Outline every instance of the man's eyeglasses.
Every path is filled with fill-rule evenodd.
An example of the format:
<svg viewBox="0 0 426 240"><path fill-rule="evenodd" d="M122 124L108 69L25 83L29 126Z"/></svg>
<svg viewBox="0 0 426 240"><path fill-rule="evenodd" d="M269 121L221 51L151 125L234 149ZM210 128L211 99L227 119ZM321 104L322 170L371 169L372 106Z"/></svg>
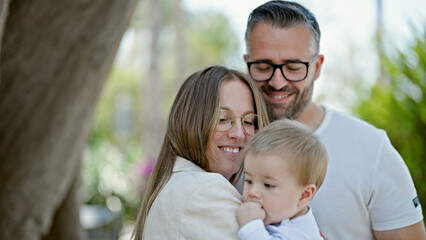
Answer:
<svg viewBox="0 0 426 240"><path fill-rule="evenodd" d="M226 131L230 130L234 125L236 121L237 117L231 112L233 111L225 110L220 110L219 117L219 121L216 129L223 132ZM244 116L240 117L242 126L244 130L244 132L248 135L254 135L257 129L257 115L252 113L251 113Z"/></svg>
<svg viewBox="0 0 426 240"><path fill-rule="evenodd" d="M259 61L247 62L247 64L250 76L256 81L263 82L269 81L273 76L277 68L280 69L283 76L287 81L296 82L304 80L308 74L309 65L314 61L315 61L318 56L318 54L313 57L313 59L308 62L298 61L289 61L282 64L274 64L269 62L263 61Z"/></svg>

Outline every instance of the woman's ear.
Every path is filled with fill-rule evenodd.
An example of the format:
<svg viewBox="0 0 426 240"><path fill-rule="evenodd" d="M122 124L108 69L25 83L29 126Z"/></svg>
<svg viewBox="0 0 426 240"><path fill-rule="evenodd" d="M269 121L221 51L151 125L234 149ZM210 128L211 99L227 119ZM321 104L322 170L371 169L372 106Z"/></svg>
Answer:
<svg viewBox="0 0 426 240"><path fill-rule="evenodd" d="M305 186L302 191L301 197L298 204L300 207L304 207L308 205L309 203L313 198L315 194L317 189L315 184L310 184L306 186Z"/></svg>

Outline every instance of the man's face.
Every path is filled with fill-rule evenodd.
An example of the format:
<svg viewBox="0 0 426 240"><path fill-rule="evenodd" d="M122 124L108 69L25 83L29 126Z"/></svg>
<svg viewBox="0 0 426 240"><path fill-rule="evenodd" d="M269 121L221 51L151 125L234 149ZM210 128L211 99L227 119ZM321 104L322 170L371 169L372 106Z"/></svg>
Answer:
<svg viewBox="0 0 426 240"><path fill-rule="evenodd" d="M259 61L264 61L275 64L281 64L290 61L297 61L310 62L314 57L314 51L311 46L311 37L308 29L304 26L299 26L288 28L275 28L269 25L262 23L258 23L252 30L247 41L249 54L244 56L246 62ZM319 75L319 71L324 57L321 55L310 64L308 70L308 74L305 80L297 82L292 82L285 79L279 69L276 69L271 79L266 82L256 82L264 96L271 112L276 119L283 117L293 119L298 119L304 111L307 105L311 102L313 89L313 82Z"/></svg>

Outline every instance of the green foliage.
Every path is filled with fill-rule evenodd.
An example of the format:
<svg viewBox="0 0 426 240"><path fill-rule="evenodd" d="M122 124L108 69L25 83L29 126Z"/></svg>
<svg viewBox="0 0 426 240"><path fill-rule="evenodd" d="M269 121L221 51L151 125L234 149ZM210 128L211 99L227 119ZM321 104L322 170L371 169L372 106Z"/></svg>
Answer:
<svg viewBox="0 0 426 240"><path fill-rule="evenodd" d="M129 147L126 151L121 151L114 146L104 142L98 145L86 148L84 156L85 158L83 174L83 187L85 200L85 204L106 205L111 211L123 214L125 219L134 219L140 202L140 196L136 190L137 173L135 170L135 158L140 155L138 149L133 146Z"/></svg>
<svg viewBox="0 0 426 240"><path fill-rule="evenodd" d="M110 74L108 81L104 89L100 100L98 104L92 129L89 137L88 144L92 147L106 140L115 144L119 144L119 140L116 135L114 129L115 120L114 116L116 109L114 108L117 97L121 94L125 94L129 96L132 106L133 112L130 135L129 137L131 142L138 141L141 133L140 124L138 124L140 117L140 92L139 82L141 77L139 72L133 71L128 69L124 70L125 69L114 68Z"/></svg>
<svg viewBox="0 0 426 240"><path fill-rule="evenodd" d="M370 96L359 103L354 110L361 118L386 131L392 143L404 159L410 171L416 186L419 198L422 203L423 212L426 212L426 166L425 162L426 158L426 70L426 40L425 36L420 36L416 38L415 43L408 51L402 52L398 52L397 57L391 58L388 54L381 57L383 70L387 73L389 80L385 82L379 81L372 87Z"/></svg>
<svg viewBox="0 0 426 240"><path fill-rule="evenodd" d="M121 70L116 68L112 70L98 105L97 110L92 128L84 154L83 173L83 194L86 204L106 205L113 211L123 214L124 219L134 219L138 209L140 200L140 196L137 191L138 171L137 160L142 156L138 140L140 136L140 125L136 124L139 117L140 94L138 85L141 74L130 70ZM115 128L115 103L118 96L124 93L128 95L133 107L133 122L130 129L129 134L125 139L121 139Z"/></svg>
<svg viewBox="0 0 426 240"><path fill-rule="evenodd" d="M213 64L224 64L228 56L236 56L239 45L237 35L232 30L227 19L223 14L211 12L205 12L192 16L191 18L188 35L192 37L188 37L188 48L191 49L189 59L190 60L191 72ZM242 55L241 60L242 62Z"/></svg>

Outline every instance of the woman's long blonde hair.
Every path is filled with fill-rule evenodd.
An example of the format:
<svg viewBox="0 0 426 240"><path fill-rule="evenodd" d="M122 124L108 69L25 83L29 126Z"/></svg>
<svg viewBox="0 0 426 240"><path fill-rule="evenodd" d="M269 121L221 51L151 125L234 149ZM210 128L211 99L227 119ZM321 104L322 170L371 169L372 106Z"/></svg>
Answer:
<svg viewBox="0 0 426 240"><path fill-rule="evenodd" d="M160 192L172 175L172 171L177 155L191 161L195 164L204 169L208 168L208 163L206 155L206 149L217 124L219 112L219 90L222 83L229 80L236 79L240 79L251 89L255 106L254 105L255 112L258 116L258 130L269 123L269 117L261 95L253 81L245 74L235 70L228 69L222 66L212 66L197 72L188 77L179 90L172 106L168 120L167 128L164 140L156 163L147 184L145 195L142 201L134 231L132 235L132 239L139 240L143 239L145 225L148 214L153 203Z"/></svg>

